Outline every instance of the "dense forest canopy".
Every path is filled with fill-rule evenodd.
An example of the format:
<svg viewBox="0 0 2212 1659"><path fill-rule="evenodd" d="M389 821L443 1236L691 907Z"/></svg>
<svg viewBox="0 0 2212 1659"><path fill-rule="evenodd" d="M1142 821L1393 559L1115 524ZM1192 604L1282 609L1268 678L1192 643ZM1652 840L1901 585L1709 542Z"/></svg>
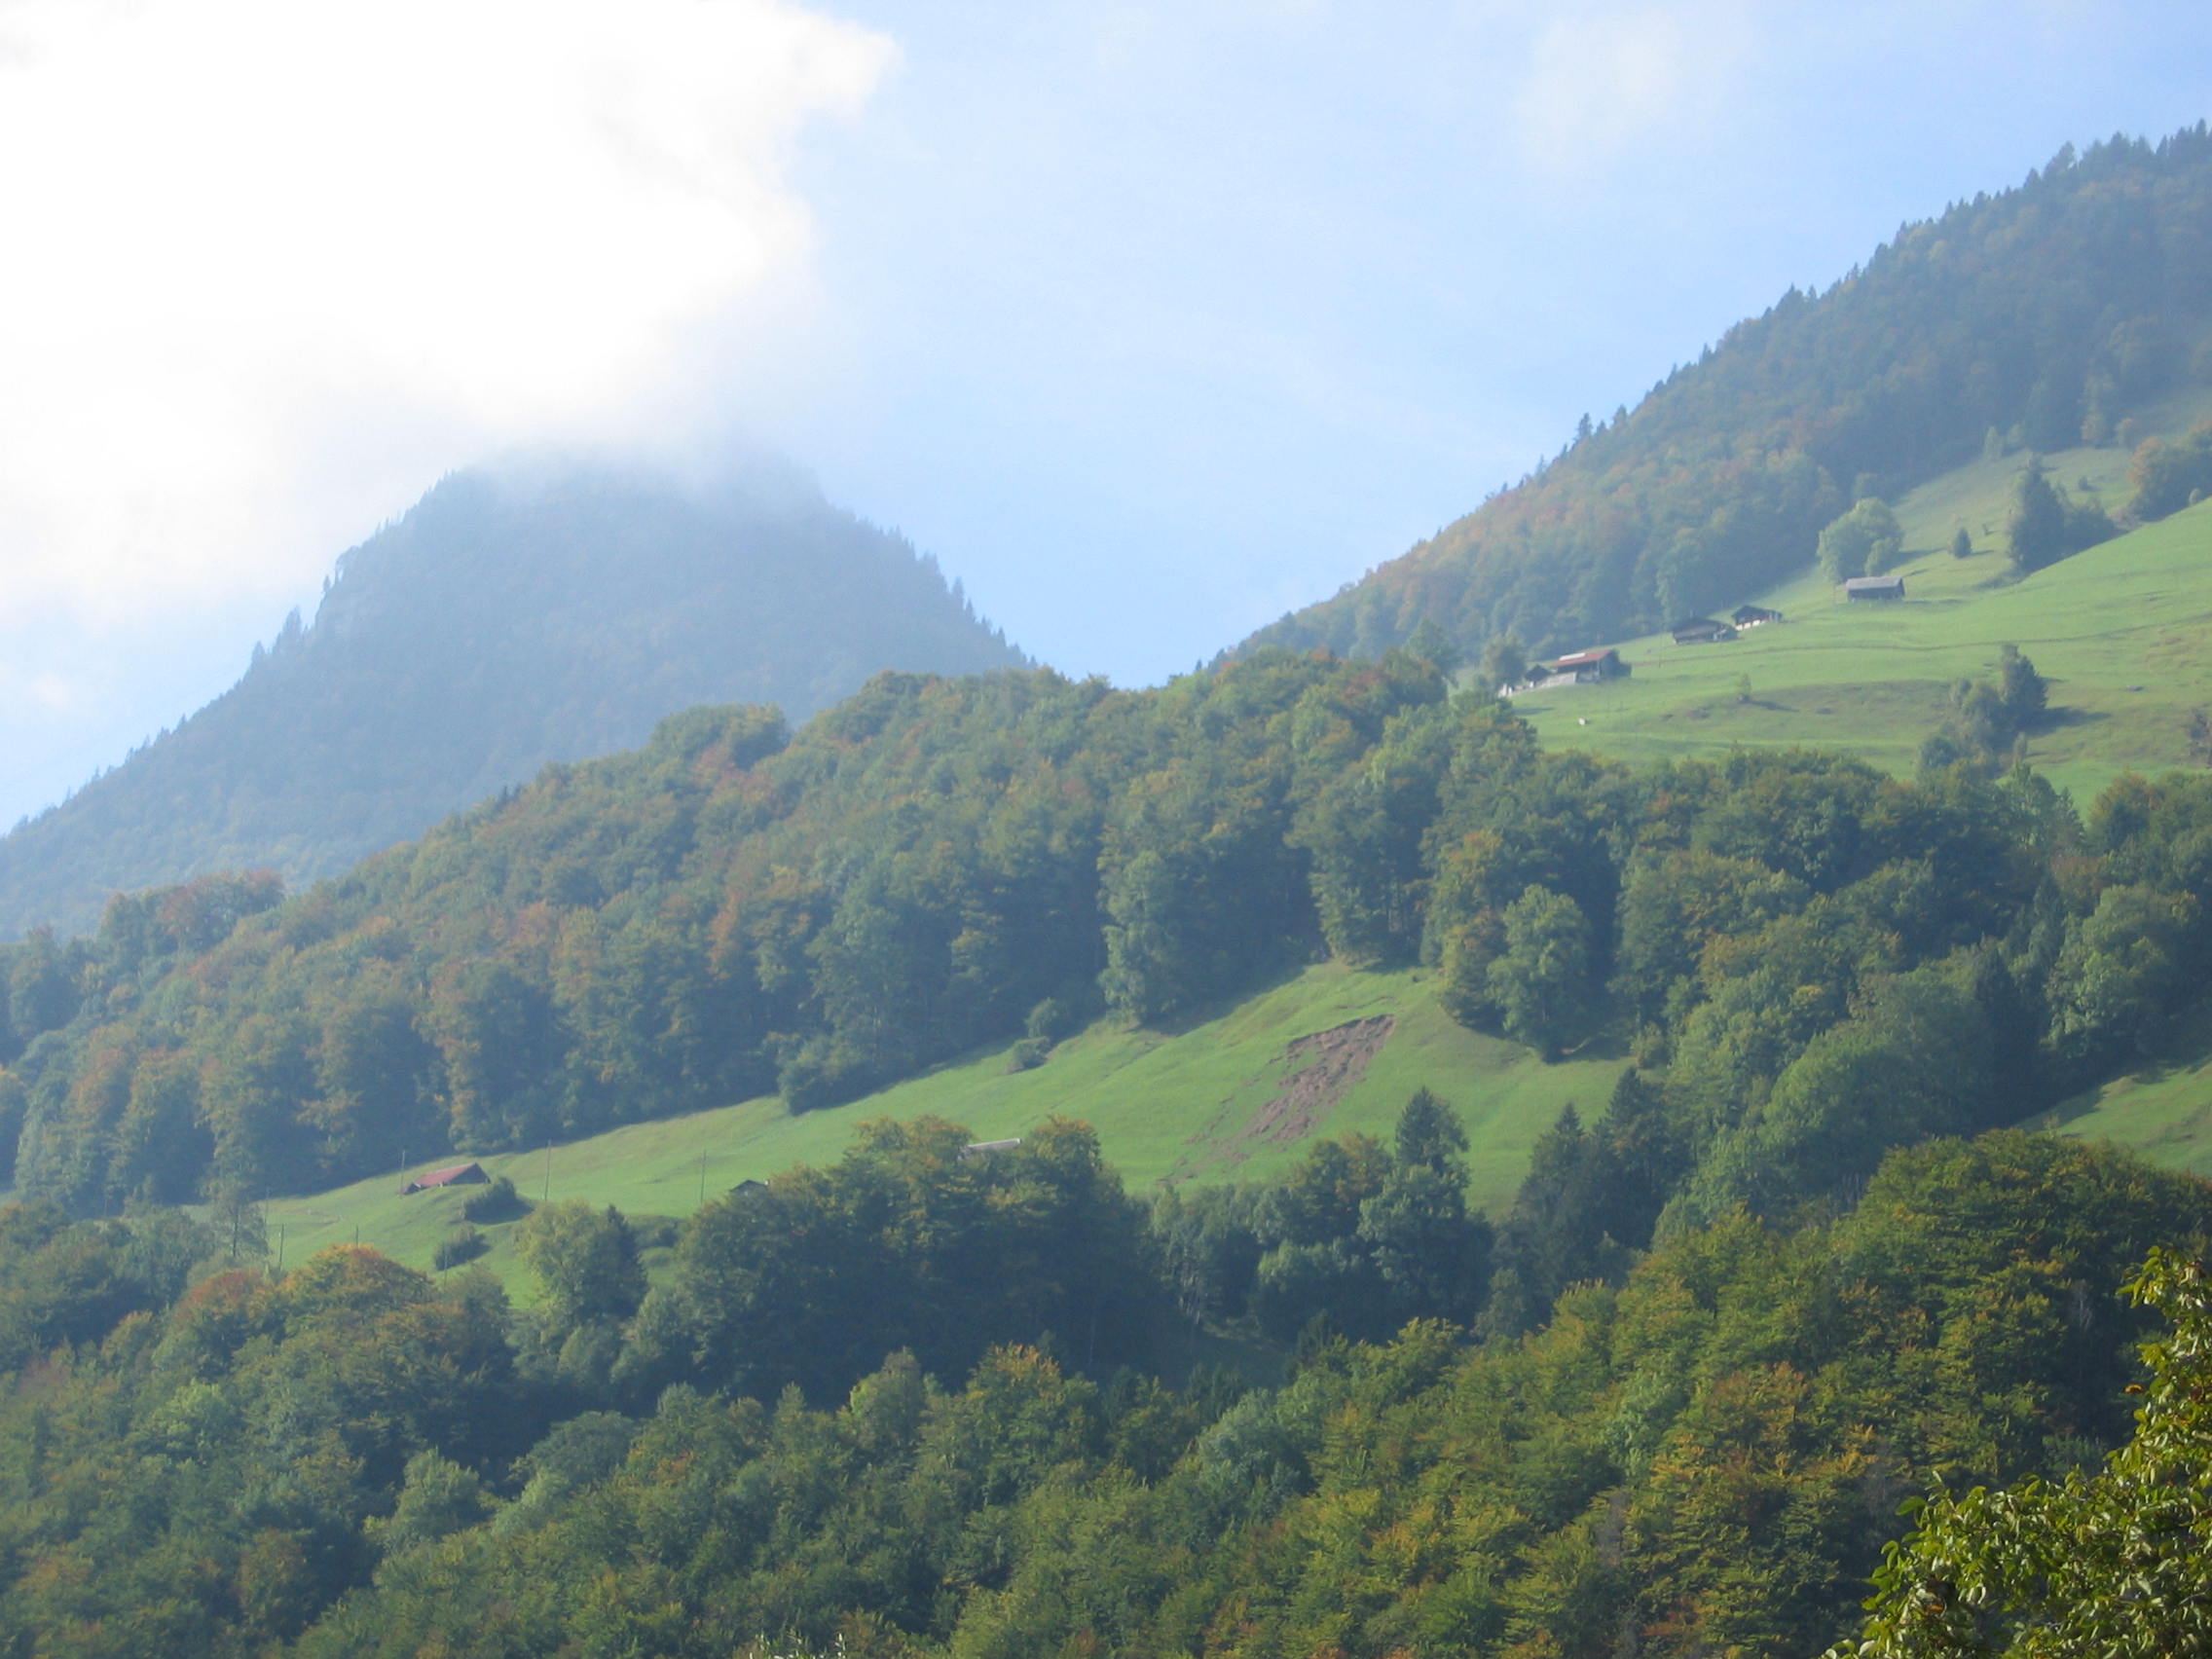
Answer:
<svg viewBox="0 0 2212 1659"><path fill-rule="evenodd" d="M2128 1389L2144 1397L2133 1436L2099 1466L2068 1468L2060 1479L2032 1474L2009 1488L1944 1492L1914 1509L1916 1524L1903 1544L1885 1553L1864 1642L1840 1644L1833 1659L1950 1659L1954 1656L2074 1653L2170 1655L2203 1652L2212 1644L2212 1557L2202 1545L2212 1519L2212 1288L2203 1260L2158 1248L2125 1288L2130 1300L2157 1308L2174 1327L2143 1349L2150 1380Z"/></svg>
<svg viewBox="0 0 2212 1659"><path fill-rule="evenodd" d="M1793 290L1611 419L1590 425L1551 463L1331 600L1284 617L1250 642L1370 655L1410 640L1424 621L1467 651L1507 633L1546 654L1658 630L1678 618L1742 602L1812 561L1822 530L1865 495L1892 496L1996 446L2034 452L2133 440L2131 414L2181 384L2212 381L2212 137L2200 124L2156 145L2117 137L2077 155L2071 145L2019 188L1955 204L1936 219L1906 225L1861 268L1820 294ZM2190 449L2160 458L2145 503L2157 517L2182 503L2199 458Z"/></svg>
<svg viewBox="0 0 2212 1659"><path fill-rule="evenodd" d="M774 702L799 719L836 701L880 669L977 672L1024 662L909 545L834 508L790 470L758 462L719 486L690 485L604 465L552 464L457 473L398 520L342 557L312 623L293 617L234 688L0 842L0 939L39 924L90 932L107 895L236 867L271 867L294 884L331 874L561 760L578 760L638 745L663 717L701 703Z"/></svg>
<svg viewBox="0 0 2212 1659"><path fill-rule="evenodd" d="M1891 1154L1851 1211L1775 1227L1741 1212L1677 1233L1631 1269L1563 1294L1539 1332L1475 1346L1433 1316L1357 1343L1310 1321L1279 1387L1180 1363L1179 1320L1145 1316L1179 1294L1187 1213L1132 1203L1076 1124L1000 1157L964 1158L957 1124L881 1124L835 1167L797 1171L711 1203L684 1226L678 1277L645 1296L628 1219L572 1202L529 1217L543 1298L524 1312L470 1271L429 1278L350 1246L275 1272L248 1212L73 1222L39 1203L0 1211L0 1645L62 1659L147 1654L800 1656L1031 1659L1035 1654L1381 1659L1411 1653L1807 1655L1849 1633L1902 1499L1945 1486L2066 1477L2125 1437L2134 1345L2157 1327L2114 1293L2149 1251L2203 1248L2208 1189L2112 1152L2014 1131ZM1452 1151L1417 1103L1389 1151L1339 1143L1336 1166L1375 1161L1407 1192L1450 1191ZM1316 1166L1239 1199L1265 1230L1295 1235L1315 1221ZM1450 1239L1399 1229L1399 1266L1452 1272Z"/></svg>

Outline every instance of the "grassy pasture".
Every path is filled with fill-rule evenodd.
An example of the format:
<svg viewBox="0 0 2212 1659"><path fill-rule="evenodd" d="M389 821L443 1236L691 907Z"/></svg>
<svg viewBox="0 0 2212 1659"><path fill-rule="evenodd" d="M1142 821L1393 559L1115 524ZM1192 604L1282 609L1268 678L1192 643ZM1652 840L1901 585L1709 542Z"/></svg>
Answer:
<svg viewBox="0 0 2212 1659"><path fill-rule="evenodd" d="M2030 1122L2029 1126L2123 1145L2156 1163L2212 1178L2212 1002L2207 1002L2183 1023L2158 1056Z"/></svg>
<svg viewBox="0 0 2212 1659"><path fill-rule="evenodd" d="M1623 645L1634 677L1606 684L1528 694L1515 700L1547 744L1640 759L1720 755L1732 748L1805 745L1846 750L1897 774L1910 773L1922 739L1944 719L1953 682L1992 673L2001 644L2016 643L2050 682L2051 719L2030 738L2029 756L2038 768L2084 800L2124 770L2154 771L2188 763L2186 723L2190 711L2212 702L2212 503L2100 545L2016 582L1994 547L1960 561L1941 551L1913 554L1899 567L1908 596L1902 603L1848 605L1814 572L1757 598L1788 617L1720 645L1677 645L1662 635ZM1907 528L1940 515L1916 502Z"/></svg>
<svg viewBox="0 0 2212 1659"><path fill-rule="evenodd" d="M1041 1068L1008 1071L1009 1046L982 1051L843 1107L793 1117L773 1097L620 1128L576 1142L480 1159L492 1175L506 1174L527 1197L612 1203L631 1216L681 1216L742 1180L838 1158L863 1121L937 1114L964 1124L980 1140L1015 1136L1055 1113L1085 1120L1098 1128L1105 1154L1133 1191L1167 1182L1223 1182L1278 1175L1313 1138L1358 1130L1385 1138L1405 1098L1425 1084L1456 1104L1470 1135L1471 1199L1495 1214L1511 1199L1534 1139L1572 1101L1587 1119L1601 1116L1623 1062L1616 1057L1576 1057L1546 1065L1528 1049L1460 1029L1436 1005L1430 977L1419 971L1369 975L1328 965L1312 967L1215 1014L1170 1031L1133 1030L1104 1021L1061 1044ZM412 1266L428 1269L435 1246L458 1225L469 1188L400 1196L398 1171L323 1194L273 1200L264 1207L289 1257L358 1238ZM1296 1081L1317 1054L1299 1041L1387 1015L1390 1032L1333 1100L1317 1076ZM481 1260L521 1297L530 1287L512 1251L512 1224L482 1229L492 1248Z"/></svg>
<svg viewBox="0 0 2212 1659"><path fill-rule="evenodd" d="M1735 747L1815 746L1846 750L1899 775L1912 771L1922 738L1944 719L1954 682L1990 673L2001 644L2016 643L2050 681L2054 718L2029 744L2033 763L2083 801L2123 770L2153 771L2187 763L2185 720L2212 695L2212 506L2194 509L2014 581L2002 551L2004 519L2024 456L1976 461L1921 486L1896 504L1908 555L1898 568L1909 595L1901 605L1851 605L1812 568L1771 591L1735 598L1784 611L1786 623L1753 628L1728 644L1679 646L1664 634L1619 644L1635 674L1625 682L1523 695L1515 703L1547 744L1640 760L1721 755ZM2116 511L2127 498L2128 451L2083 447L2045 458L2052 480ZM2194 387L2139 413L2146 431L2174 434L2212 413L2212 389ZM1976 552L1959 561L1947 551L1957 529L1967 529Z"/></svg>
<svg viewBox="0 0 2212 1659"><path fill-rule="evenodd" d="M2155 1163L2212 1178L2212 1056L2197 1056L2150 1067L2112 1081L2099 1089L2031 1123L2028 1126L2049 1128L2071 1136L2108 1141L2127 1147Z"/></svg>

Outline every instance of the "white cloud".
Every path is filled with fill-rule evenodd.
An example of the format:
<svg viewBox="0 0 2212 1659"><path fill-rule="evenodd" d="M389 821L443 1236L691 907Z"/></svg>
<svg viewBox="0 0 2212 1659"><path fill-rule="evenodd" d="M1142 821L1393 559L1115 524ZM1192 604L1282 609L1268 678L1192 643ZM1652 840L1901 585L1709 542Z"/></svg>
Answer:
<svg viewBox="0 0 2212 1659"><path fill-rule="evenodd" d="M885 38L777 0L0 0L0 221L10 232L0 274L0 638L66 619L97 630L248 594L289 591L444 469L501 444L595 435L681 395L701 340L727 338L732 313L804 292L811 220L785 176L792 138L813 117L852 115L869 98L895 55Z"/></svg>
<svg viewBox="0 0 2212 1659"><path fill-rule="evenodd" d="M1544 171L1568 172L1604 165L1649 139L1692 132L1707 126L1747 50L1748 19L1742 7L1722 0L1717 4L1675 4L1578 10L1552 18L1533 38L1529 72L1513 104L1517 135L1529 159Z"/></svg>
<svg viewBox="0 0 2212 1659"><path fill-rule="evenodd" d="M26 685L27 695L42 707L59 713L71 712L79 704L78 688L61 676L45 673L32 676Z"/></svg>

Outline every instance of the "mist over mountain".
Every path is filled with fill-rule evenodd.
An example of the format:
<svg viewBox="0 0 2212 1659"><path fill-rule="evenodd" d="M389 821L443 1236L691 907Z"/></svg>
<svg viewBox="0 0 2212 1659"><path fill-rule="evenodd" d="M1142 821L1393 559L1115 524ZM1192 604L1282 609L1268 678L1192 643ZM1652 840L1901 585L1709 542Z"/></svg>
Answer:
<svg viewBox="0 0 2212 1659"><path fill-rule="evenodd" d="M2130 441L2131 414L2191 384L2212 383L2212 138L2201 122L2156 144L2118 137L2078 155L2071 144L2017 188L1955 203L1936 218L1905 225L1864 264L1818 294L1794 289L1610 418L1590 419L1553 461L1326 601L1286 615L1246 642L1370 656L1409 640L1423 621L1465 648L1509 632L1548 652L1653 631L1683 615L1740 602L1811 562L1821 529L1864 495L1891 497L1996 446L2006 453Z"/></svg>
<svg viewBox="0 0 2212 1659"><path fill-rule="evenodd" d="M67 932L89 929L111 894L224 868L274 866L292 885L332 873L558 761L588 758L640 744L664 715L704 702L776 703L796 722L886 669L966 674L1025 665L1026 660L911 544L834 506L793 470L763 461L709 487L603 463L547 461L451 475L401 518L340 558L312 623L295 614L230 691L0 841L0 937L48 922Z"/></svg>

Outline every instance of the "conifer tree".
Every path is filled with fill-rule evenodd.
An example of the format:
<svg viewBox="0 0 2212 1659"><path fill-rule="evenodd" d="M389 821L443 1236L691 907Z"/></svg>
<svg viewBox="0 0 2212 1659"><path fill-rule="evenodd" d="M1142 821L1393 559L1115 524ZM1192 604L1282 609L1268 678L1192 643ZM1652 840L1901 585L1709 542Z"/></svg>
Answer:
<svg viewBox="0 0 2212 1659"><path fill-rule="evenodd" d="M2016 572L2023 575L2047 566L2065 555L2066 507L2047 478L2041 457L2031 455L2015 483L2012 502L2006 528L2009 556Z"/></svg>

